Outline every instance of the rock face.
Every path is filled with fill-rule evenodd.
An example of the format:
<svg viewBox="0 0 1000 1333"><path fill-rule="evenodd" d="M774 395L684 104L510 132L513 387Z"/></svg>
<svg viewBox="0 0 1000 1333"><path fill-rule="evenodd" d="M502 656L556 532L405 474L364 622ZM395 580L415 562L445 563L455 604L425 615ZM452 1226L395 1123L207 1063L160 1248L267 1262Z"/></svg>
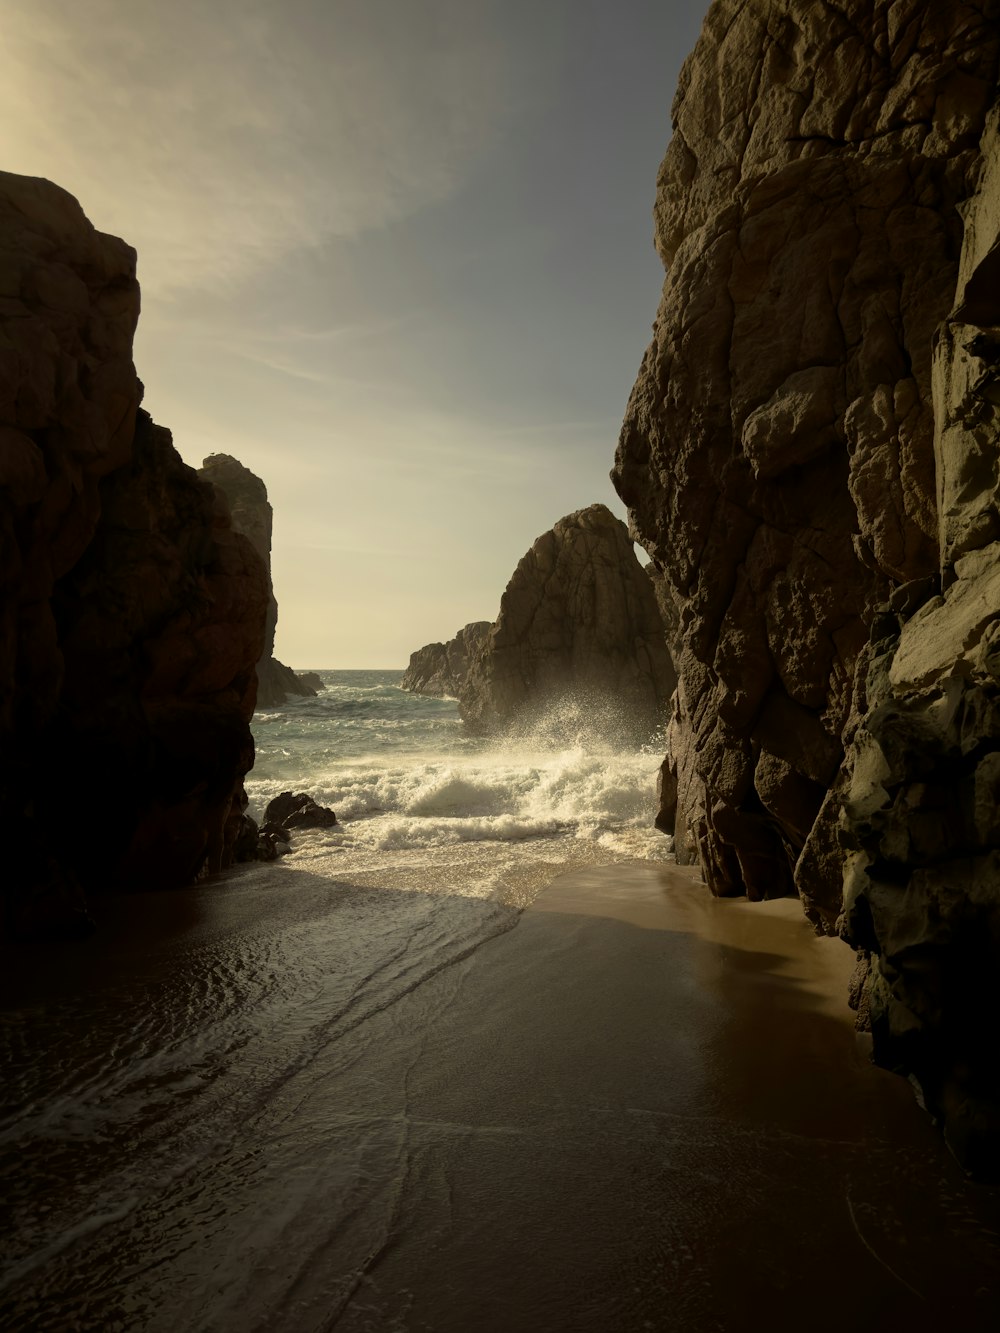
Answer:
<svg viewBox="0 0 1000 1333"><path fill-rule="evenodd" d="M86 929L86 892L101 887L157 887L189 882L200 870L224 865L239 820L242 777L254 760L249 725L266 608L266 574L248 541L233 531L214 494L176 454L168 434L140 410L141 391L130 353L140 304L133 251L120 240L96 232L72 197L47 181L1 173L0 183L0 544L0 799L16 833L5 856L3 906L5 931Z"/></svg>
<svg viewBox="0 0 1000 1333"><path fill-rule="evenodd" d="M518 565L501 600L499 616L471 664L459 694L461 715L470 728L480 733L585 727L627 744L647 741L666 720L668 701L675 682L653 583L637 561L627 529L604 505L594 505L565 517L536 541Z"/></svg>
<svg viewBox="0 0 1000 1333"><path fill-rule="evenodd" d="M877 1060L915 1075L958 1156L975 1172L1000 1178L1000 1069L996 1057L996 1032L1000 1017L1000 499L996 467L1000 451L1000 121L994 109L983 142L983 168L977 193L965 209L965 235L954 307L937 333L933 369L940 580L899 591L878 618L866 679L867 712L851 739L841 841L848 852L843 933L862 953L865 981L859 1000L869 1017Z"/></svg>
<svg viewBox="0 0 1000 1333"><path fill-rule="evenodd" d="M264 482L232 456L214 453L204 460L198 475L220 489L228 504L233 528L248 538L267 568L268 608L263 651L257 665L257 707L279 706L289 696L315 697L317 690L273 656L278 611L271 578L271 553L273 514Z"/></svg>
<svg viewBox="0 0 1000 1333"><path fill-rule="evenodd" d="M471 660L476 656L492 626L491 622L481 621L465 625L448 643L431 643L411 654L409 664L401 682L401 688L415 693L436 697L458 697L464 684Z"/></svg>
<svg viewBox="0 0 1000 1333"><path fill-rule="evenodd" d="M658 177L656 243L667 271L654 333L627 410L613 476L677 619L671 634L679 671L660 821L675 824L679 858L699 861L712 891L761 897L799 890L811 920L865 949L857 999L871 1015L877 1059L919 1076L930 1104L953 1121L952 1141L981 1144L969 1126L999 1102L996 1074L984 1073L982 1034L999 1016L1000 880L993 816L997 735L991 643L1000 598L996 463L997 188L995 115L1000 5L912 0L781 0L768 6L717 0L683 72L673 110L675 133Z"/></svg>
<svg viewBox="0 0 1000 1333"><path fill-rule="evenodd" d="M680 681L672 726L679 853L699 860L714 891L762 896L792 891L796 864L840 767L857 663L877 605L898 585L934 575L937 563L931 360L933 333L952 305L962 230L956 206L974 190L983 127L995 84L998 30L979 4L852 0L838 6L794 0L764 6L717 0L683 73L673 111L675 132L657 181L656 237L667 272L654 334L629 403L613 477L677 609ZM832 929L840 899L840 861L816 850L809 867L810 909Z"/></svg>

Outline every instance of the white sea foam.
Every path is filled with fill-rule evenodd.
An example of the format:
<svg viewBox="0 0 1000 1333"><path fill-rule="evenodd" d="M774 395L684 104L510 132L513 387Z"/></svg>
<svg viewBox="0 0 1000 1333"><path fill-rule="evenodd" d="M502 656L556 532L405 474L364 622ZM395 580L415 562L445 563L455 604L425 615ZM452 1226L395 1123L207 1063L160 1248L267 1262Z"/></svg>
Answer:
<svg viewBox="0 0 1000 1333"><path fill-rule="evenodd" d="M252 814L260 818L268 801L282 789L304 790L338 813L338 828L295 835L296 858L337 877L387 876L397 885L402 872L425 871L422 887L439 884L445 866L465 887L454 890L486 897L501 883L524 877L526 864L669 857L671 842L653 828L660 753L615 749L606 741L586 737L579 713L571 713L568 745L552 722L539 733L497 745L464 733L454 701L411 696L395 688L391 674L359 682L357 673L328 673L332 688L317 700L298 701L255 719L259 761L248 787Z"/></svg>

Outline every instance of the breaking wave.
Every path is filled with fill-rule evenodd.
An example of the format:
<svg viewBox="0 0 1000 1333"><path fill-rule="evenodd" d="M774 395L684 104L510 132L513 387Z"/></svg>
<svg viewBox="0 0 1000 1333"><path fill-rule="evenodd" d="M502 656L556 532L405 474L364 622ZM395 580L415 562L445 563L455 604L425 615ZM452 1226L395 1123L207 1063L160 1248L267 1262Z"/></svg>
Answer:
<svg viewBox="0 0 1000 1333"><path fill-rule="evenodd" d="M446 859L454 869L454 852L463 847L470 876L466 891L484 897L509 878L517 861L586 861L624 858L661 859L670 854L670 841L651 827L656 807L656 774L663 754L659 744L642 751L617 748L605 737L588 736L585 712L564 705L543 718L532 733L496 743L466 734L454 701L413 696L398 688L399 673L325 672L327 690L317 699L297 700L254 719L259 758L248 787L252 814L260 818L268 801L282 789L305 790L338 813L339 827L296 836L296 855L327 862L326 872L338 876L400 871L403 861L415 873L422 866L434 879L433 867ZM496 874L480 874L489 848Z"/></svg>

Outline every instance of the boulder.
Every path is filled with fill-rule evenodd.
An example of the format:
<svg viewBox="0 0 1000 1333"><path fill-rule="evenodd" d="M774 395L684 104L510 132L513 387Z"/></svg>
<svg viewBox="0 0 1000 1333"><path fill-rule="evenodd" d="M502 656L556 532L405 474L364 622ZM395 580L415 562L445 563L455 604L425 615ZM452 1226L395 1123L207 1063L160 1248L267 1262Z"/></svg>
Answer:
<svg viewBox="0 0 1000 1333"><path fill-rule="evenodd" d="M238 821L241 780L253 761L254 664L263 645L267 574L248 540L235 532L214 494L176 454L169 434L140 410L142 391L132 361L132 341L139 310L134 250L115 238L96 232L73 197L49 182L0 172L0 549L0 801L20 831L3 879L4 927L13 933L75 933L86 914L86 896L103 888L170 887L228 863ZM55 773L73 789L54 818L51 795ZM107 828L109 801L114 801L113 837L94 839L93 828Z"/></svg>
<svg viewBox="0 0 1000 1333"><path fill-rule="evenodd" d="M226 454L212 454L204 460L199 475L219 490L228 506L233 528L247 537L266 567L268 584L268 605L264 648L257 666L257 707L279 706L290 696L314 697L318 690L273 656L278 610L271 579L271 554L273 514L264 482L236 459Z"/></svg>
<svg viewBox="0 0 1000 1333"><path fill-rule="evenodd" d="M599 503L567 516L539 538L521 560L502 597L499 615L470 665L459 693L461 716L472 731L485 734L545 732L555 739L570 739L578 733L603 735L609 741L630 745L645 743L665 725L675 680L654 584L637 560L627 528Z"/></svg>
<svg viewBox="0 0 1000 1333"><path fill-rule="evenodd" d="M287 842L287 832L296 828L328 828L337 825L338 821L333 810L318 805L312 797L305 793L294 794L290 791L281 793L268 804L264 815L263 828L276 834L284 834Z"/></svg>
<svg viewBox="0 0 1000 1333"><path fill-rule="evenodd" d="M458 698L471 662L477 654L493 624L483 621L470 623L459 630L455 637L446 643L431 643L411 654L408 667L400 684L402 689L427 696Z"/></svg>

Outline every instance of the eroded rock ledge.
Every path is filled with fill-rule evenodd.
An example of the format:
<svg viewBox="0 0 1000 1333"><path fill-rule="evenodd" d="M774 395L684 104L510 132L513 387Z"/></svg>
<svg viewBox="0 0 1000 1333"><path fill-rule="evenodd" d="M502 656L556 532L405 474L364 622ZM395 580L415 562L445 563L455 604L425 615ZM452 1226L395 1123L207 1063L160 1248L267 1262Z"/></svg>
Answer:
<svg viewBox="0 0 1000 1333"><path fill-rule="evenodd" d="M239 819L242 777L254 761L250 729L267 599L266 572L249 542L233 530L214 493L176 454L169 434L139 409L142 392L132 361L132 339L140 308L134 251L122 241L96 232L72 197L47 181L1 173L0 178L0 638L0 801L13 834L4 853L3 928L15 932L86 929L86 895L103 887L155 887L183 883L226 862Z"/></svg>
<svg viewBox="0 0 1000 1333"><path fill-rule="evenodd" d="M871 1014L877 1059L916 1075L964 1159L995 1171L1000 1085L986 1035L1000 1017L1000 839L997 835L995 621L1000 605L997 493L997 153L995 123L1000 5L861 0L761 4L716 0L683 71L673 110L674 135L658 178L655 239L667 271L653 338L628 405L613 476L675 611L679 681L671 730L669 799L676 787L676 839L681 860L698 860L713 891L759 897L799 890L812 921L864 948L857 998Z"/></svg>

